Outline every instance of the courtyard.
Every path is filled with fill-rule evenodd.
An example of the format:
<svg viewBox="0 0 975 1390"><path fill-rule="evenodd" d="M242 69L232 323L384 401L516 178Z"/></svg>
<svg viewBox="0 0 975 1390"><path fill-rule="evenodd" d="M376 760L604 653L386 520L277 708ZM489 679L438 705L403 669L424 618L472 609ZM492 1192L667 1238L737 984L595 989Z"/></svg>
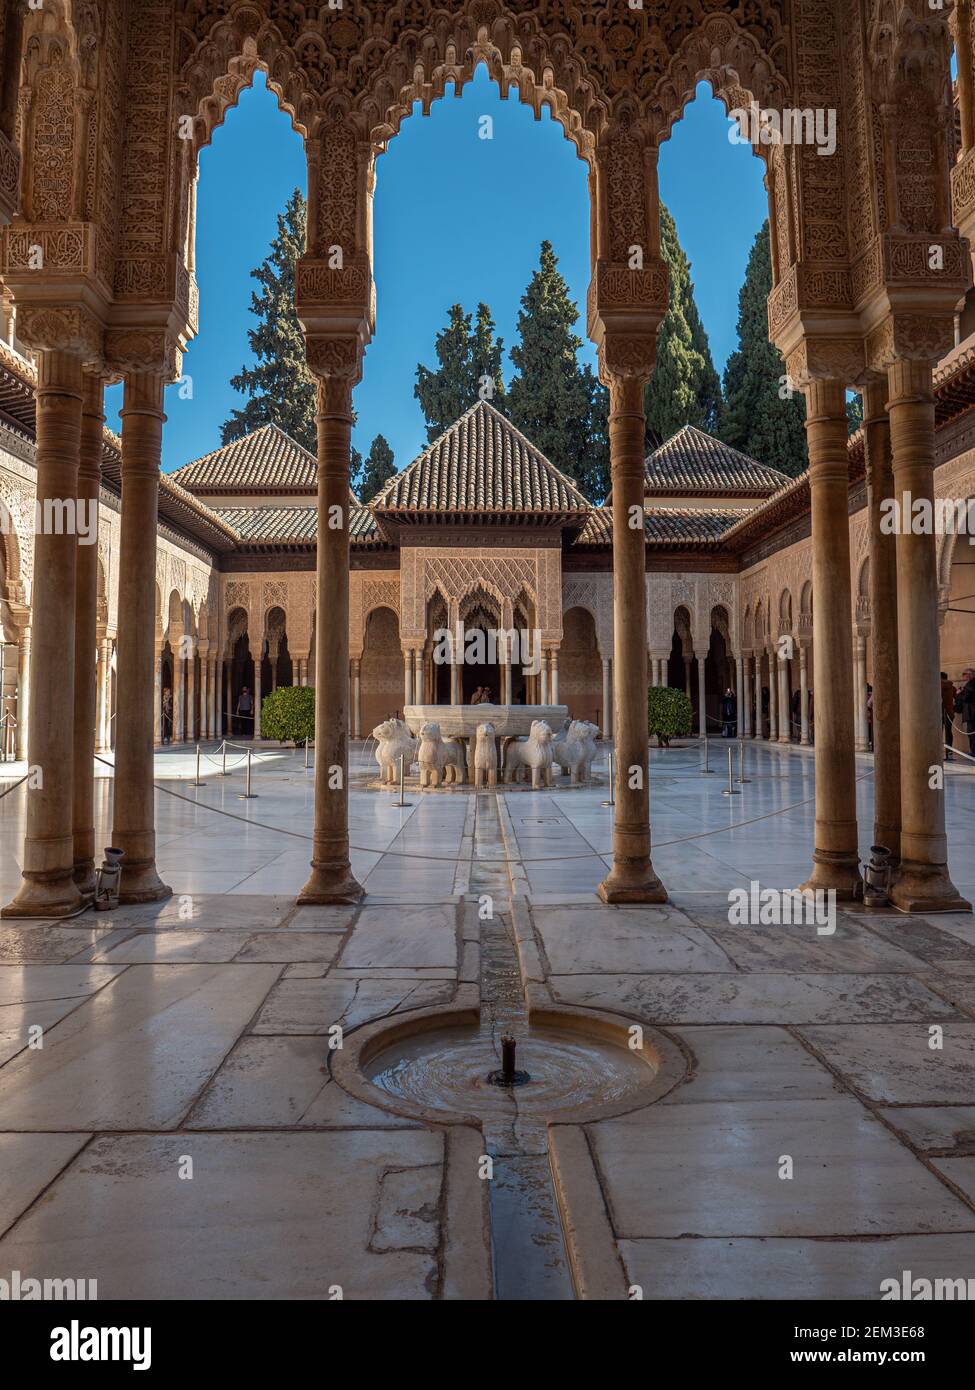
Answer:
<svg viewBox="0 0 975 1390"><path fill-rule="evenodd" d="M834 928L730 924L731 888L793 888L807 868L814 807L813 760L806 750L747 745L739 797L725 796L724 744L712 740L708 776L696 741L650 753L655 865L671 896L666 906L609 907L594 895L611 857L612 821L602 748L593 787L442 792L369 790L371 746L353 744L349 823L353 869L367 893L359 906L295 906L307 864L314 775L301 750L265 748L253 756L253 800L243 800L243 753L205 747L199 788L191 750L156 753L157 858L171 899L53 922L5 922L0 930L0 1267L28 1277L95 1279L99 1298L444 1299L878 1299L884 1279L971 1279L975 1264L975 931L970 914L836 913ZM485 1122L410 1106L354 1077L358 1040L376 1027L451 1011L490 1013L502 998L508 1020L553 1010L645 1027L657 1040L662 1064L649 1089L609 1107L586 1096L548 1123L514 1090ZM973 772L953 766L944 780L951 866L960 893L975 891ZM0 800L4 895L16 889L23 829L23 787ZM105 758L96 773L96 845L110 842L112 777ZM870 823L873 761L857 758L858 821Z"/></svg>

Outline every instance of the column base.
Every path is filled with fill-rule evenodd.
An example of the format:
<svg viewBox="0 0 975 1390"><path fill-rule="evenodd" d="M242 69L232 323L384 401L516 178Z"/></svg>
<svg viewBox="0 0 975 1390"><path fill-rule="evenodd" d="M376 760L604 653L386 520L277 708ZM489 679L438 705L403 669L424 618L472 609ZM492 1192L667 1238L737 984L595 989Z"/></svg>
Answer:
<svg viewBox="0 0 975 1390"><path fill-rule="evenodd" d="M73 879L79 891L83 897L90 898L94 896L96 885L96 875L93 859L74 862Z"/></svg>
<svg viewBox="0 0 975 1390"><path fill-rule="evenodd" d="M340 861L326 864L317 864L313 862L311 875L296 899L297 905L354 905L364 897L364 890L354 876L349 863Z"/></svg>
<svg viewBox="0 0 975 1390"><path fill-rule="evenodd" d="M78 911L85 905L85 900L71 876L66 875L53 879L44 879L25 876L18 892L12 901L0 909L0 918L32 917L41 918L52 918L68 916Z"/></svg>
<svg viewBox="0 0 975 1390"><path fill-rule="evenodd" d="M863 882L860 872L858 855L849 853L817 850L813 852L813 867L810 877L798 887L800 893L810 893L834 891L838 902L860 901L863 894Z"/></svg>
<svg viewBox="0 0 975 1390"><path fill-rule="evenodd" d="M119 896L120 904L137 904L164 900L172 896L172 889L160 879L153 859L141 863L135 862L127 864L123 861Z"/></svg>
<svg viewBox="0 0 975 1390"><path fill-rule="evenodd" d="M667 891L649 863L639 864L615 863L606 879L598 886L597 893L603 902L610 905L635 904L659 904L668 902Z"/></svg>
<svg viewBox="0 0 975 1390"><path fill-rule="evenodd" d="M897 877L891 888L891 901L899 910L908 913L972 912L972 905L959 894L949 876L947 866L926 864L915 861L903 860Z"/></svg>

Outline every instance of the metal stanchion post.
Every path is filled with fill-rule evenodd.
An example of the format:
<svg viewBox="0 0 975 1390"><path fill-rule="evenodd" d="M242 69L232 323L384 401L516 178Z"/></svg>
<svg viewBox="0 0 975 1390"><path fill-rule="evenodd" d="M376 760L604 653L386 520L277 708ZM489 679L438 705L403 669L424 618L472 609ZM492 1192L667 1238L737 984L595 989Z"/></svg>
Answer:
<svg viewBox="0 0 975 1390"><path fill-rule="evenodd" d="M229 775L226 764L227 748L227 742L225 738L222 741L221 749L222 755L222 770L221 775L225 776Z"/></svg>
<svg viewBox="0 0 975 1390"><path fill-rule="evenodd" d="M309 740L306 739L304 746L304 770L307 771L309 766L309 758L308 754L309 746Z"/></svg>
<svg viewBox="0 0 975 1390"><path fill-rule="evenodd" d="M247 754L247 758L245 788L244 792L239 794L239 799L255 799L257 795L252 793L251 789L252 781L252 750L248 747Z"/></svg>
<svg viewBox="0 0 975 1390"><path fill-rule="evenodd" d="M190 784L195 787L200 787L205 785L200 776L200 765L201 753L200 746L197 742L196 749L196 760L195 781Z"/></svg>
<svg viewBox="0 0 975 1390"><path fill-rule="evenodd" d="M702 735L704 748L704 765L701 771L701 775L712 775L713 771L709 766L709 741L706 732Z"/></svg>
<svg viewBox="0 0 975 1390"><path fill-rule="evenodd" d="M722 790L722 795L728 796L741 795L740 791L733 785L733 750L730 745L728 748L728 787Z"/></svg>
<svg viewBox="0 0 975 1390"><path fill-rule="evenodd" d="M604 800L601 804L607 807L615 806L615 763L614 750L610 749L608 754L609 760L609 782L610 792L608 800Z"/></svg>
<svg viewBox="0 0 975 1390"><path fill-rule="evenodd" d="M738 743L738 776L736 780L739 784L748 783L752 780L744 775L743 750L743 740L739 738Z"/></svg>
<svg viewBox="0 0 975 1390"><path fill-rule="evenodd" d="M400 760L399 799L397 803L398 807L407 807L413 804L404 801L405 780L406 754L401 753Z"/></svg>

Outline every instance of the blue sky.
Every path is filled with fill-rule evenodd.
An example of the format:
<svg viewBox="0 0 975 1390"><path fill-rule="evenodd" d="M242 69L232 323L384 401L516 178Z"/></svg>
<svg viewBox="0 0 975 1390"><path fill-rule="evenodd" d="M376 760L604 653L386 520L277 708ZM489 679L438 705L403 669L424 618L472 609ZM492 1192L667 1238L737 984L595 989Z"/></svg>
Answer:
<svg viewBox="0 0 975 1390"><path fill-rule="evenodd" d="M482 299L491 307L507 350L515 341L520 298L536 265L541 240L551 239L573 297L583 312L589 277L589 212L586 168L558 125L545 115L540 122L515 98L504 103L482 67L459 98L449 96L433 106L430 117L411 116L378 162L375 210L376 335L366 351L363 379L354 394L358 419L353 442L365 454L374 435L383 432L393 448L397 467L405 466L426 443L423 419L412 393L417 361L435 365L434 340L450 304L460 301L469 312ZM163 467L167 472L219 446L221 423L241 401L228 382L249 357L251 270L263 260L276 229L276 216L294 187L307 183L303 147L259 75L201 156L197 233L197 276L200 288L200 332L183 361L192 382L192 399L182 401L173 387L167 393ZM703 86L660 155L660 186L691 264L697 300L719 372L736 343L737 299L752 241L767 213L762 164L746 147L729 144L727 117ZM121 387L108 393L109 423L116 429ZM587 360L595 361L582 318L577 326ZM493 139L478 138L483 115L493 117Z"/></svg>

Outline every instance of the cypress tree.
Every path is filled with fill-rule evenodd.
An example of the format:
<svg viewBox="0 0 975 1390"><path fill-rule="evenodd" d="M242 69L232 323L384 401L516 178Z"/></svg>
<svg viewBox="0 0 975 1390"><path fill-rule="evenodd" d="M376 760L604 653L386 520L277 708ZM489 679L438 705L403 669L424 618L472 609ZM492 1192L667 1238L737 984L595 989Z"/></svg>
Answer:
<svg viewBox="0 0 975 1390"><path fill-rule="evenodd" d="M656 367L645 394L648 450L654 448L687 423L712 433L716 432L720 420L721 396L720 381L712 360L708 340L695 301L689 262L680 244L675 223L668 210L661 205L660 238L661 257L667 263L670 274L670 304L658 333Z"/></svg>
<svg viewBox="0 0 975 1390"><path fill-rule="evenodd" d="M222 427L222 443L228 443L269 422L278 425L311 452L316 453L316 382L307 367L303 335L294 306L295 264L305 245L306 204L300 189L295 189L279 218L277 234L263 263L250 273L261 289L251 294L251 311L259 320L257 328L247 330L250 347L257 364L252 367L244 366L229 382L234 389L251 397L241 409L234 409Z"/></svg>
<svg viewBox="0 0 975 1390"><path fill-rule="evenodd" d="M755 238L739 297L738 348L729 358L724 377L725 404L720 435L727 443L759 461L795 477L807 468L804 398L801 391L790 389L782 356L768 338L767 300L772 284L769 225L767 220Z"/></svg>
<svg viewBox="0 0 975 1390"><path fill-rule="evenodd" d="M511 419L554 465L567 474L589 497L598 495L606 469L594 454L605 419L605 398L590 368L580 366L576 357L583 340L572 330L579 316L577 305L570 299L566 282L557 268L558 262L550 242L542 242L539 264L521 300L522 308L518 318L519 344L511 349L511 359L518 371L507 389L507 407Z"/></svg>
<svg viewBox="0 0 975 1390"><path fill-rule="evenodd" d="M361 501L366 504L373 499L387 481L395 475L394 454L388 442L382 434L377 434L373 441L357 484L356 490Z"/></svg>
<svg viewBox="0 0 975 1390"><path fill-rule="evenodd" d="M479 302L474 320L458 303L448 308L448 325L436 336L435 348L438 366L435 370L418 363L414 393L426 419L428 440L433 441L480 399L487 399L500 407L504 398L504 385L501 373L503 341L494 337L495 324L487 305Z"/></svg>

